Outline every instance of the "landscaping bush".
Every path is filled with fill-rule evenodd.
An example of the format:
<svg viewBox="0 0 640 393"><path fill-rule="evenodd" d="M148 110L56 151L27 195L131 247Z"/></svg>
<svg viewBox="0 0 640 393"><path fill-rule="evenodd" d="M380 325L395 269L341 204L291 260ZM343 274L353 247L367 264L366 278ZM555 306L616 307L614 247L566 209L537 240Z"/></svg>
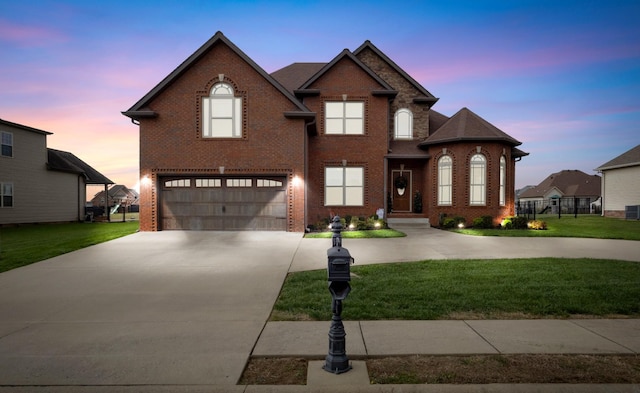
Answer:
<svg viewBox="0 0 640 393"><path fill-rule="evenodd" d="M456 216L454 217L445 217L442 224L443 228L448 229L457 228L460 223L465 224L466 221L464 217Z"/></svg>
<svg viewBox="0 0 640 393"><path fill-rule="evenodd" d="M547 224L545 221L537 220L532 220L528 222L527 226L529 229L538 230L546 230L547 228Z"/></svg>
<svg viewBox="0 0 640 393"><path fill-rule="evenodd" d="M493 221L493 217L491 216L480 216L482 217L478 217L473 220L473 228L480 229L490 229L494 228Z"/></svg>
<svg viewBox="0 0 640 393"><path fill-rule="evenodd" d="M522 217L512 216L511 217L507 217L503 219L501 223L501 227L504 229L526 229L528 228L527 224L527 220L526 217Z"/></svg>

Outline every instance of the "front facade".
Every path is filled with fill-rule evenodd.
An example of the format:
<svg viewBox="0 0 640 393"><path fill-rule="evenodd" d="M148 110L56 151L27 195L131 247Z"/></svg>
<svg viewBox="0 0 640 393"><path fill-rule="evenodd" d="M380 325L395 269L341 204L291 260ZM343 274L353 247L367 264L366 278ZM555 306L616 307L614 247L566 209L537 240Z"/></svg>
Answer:
<svg viewBox="0 0 640 393"><path fill-rule="evenodd" d="M603 202L602 215L607 217L626 218L627 214L627 210L632 210L639 211L640 201L640 145L633 148L602 165L595 170L602 172L602 196ZM640 219L640 212L634 215L630 213L629 218Z"/></svg>
<svg viewBox="0 0 640 393"><path fill-rule="evenodd" d="M0 119L0 131L2 143L0 157L0 225L51 222L67 222L83 220L86 197L86 185L112 183L107 179L71 153L47 148L46 138L49 132Z"/></svg>
<svg viewBox="0 0 640 393"><path fill-rule="evenodd" d="M178 229L301 231L334 215L368 217L377 213L390 217L425 217L435 226L444 215L464 216L468 222L483 215L491 215L498 223L503 217L514 213L515 162L527 154L515 148L521 144L465 107L450 118L430 109L438 100L368 41L354 51L344 50L328 63L295 63L269 75L222 34L220 31L125 113L140 129L141 204L140 211L141 229L148 231Z"/></svg>

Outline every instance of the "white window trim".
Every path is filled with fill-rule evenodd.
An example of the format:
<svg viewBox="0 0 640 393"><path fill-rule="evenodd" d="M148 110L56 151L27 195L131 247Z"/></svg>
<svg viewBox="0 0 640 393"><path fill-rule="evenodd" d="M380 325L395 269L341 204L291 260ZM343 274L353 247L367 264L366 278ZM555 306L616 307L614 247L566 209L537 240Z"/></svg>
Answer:
<svg viewBox="0 0 640 393"><path fill-rule="evenodd" d="M212 88L209 96L203 97L202 102L203 123L202 134L203 138L242 138L242 98L234 96L234 90L229 84L223 83L217 83ZM224 100L230 101L231 113L227 116L214 116L216 101L219 103ZM231 120L230 129L225 129L221 131L217 131L214 127L214 120ZM222 92L224 89L227 93Z"/></svg>
<svg viewBox="0 0 640 393"><path fill-rule="evenodd" d="M406 139L408 140L413 139L413 115L411 111L407 108L402 108L397 110L394 116L394 139ZM399 117L406 114L408 117L408 126L406 130L400 128L400 124Z"/></svg>
<svg viewBox="0 0 640 393"><path fill-rule="evenodd" d="M472 156L469 162L470 189L469 200L469 205L474 206L486 206L486 175L487 161L485 156L479 153ZM482 158L482 162L478 161L474 164L474 158Z"/></svg>
<svg viewBox="0 0 640 393"><path fill-rule="evenodd" d="M453 186L452 182L453 178L453 162L452 158L448 155L444 155L438 159L438 206L452 206L452 199L453 195L452 190ZM448 198L446 201L444 197L445 191L447 189ZM444 171L445 167L448 169L445 175ZM443 162L446 158L447 162ZM447 176L446 180L443 176Z"/></svg>
<svg viewBox="0 0 640 393"><path fill-rule="evenodd" d="M3 131L1 132L0 133L0 156L2 157L13 158L13 152L14 142L13 133L4 131ZM2 154L2 147L4 147L5 146L10 146L11 148L11 154L9 155ZM10 139L9 144L5 143L4 144L5 135L7 135L7 138Z"/></svg>
<svg viewBox="0 0 640 393"><path fill-rule="evenodd" d="M364 119L365 105L364 101L325 101L325 135L364 135ZM360 104L361 110L359 116L347 116L347 105L352 105L355 104ZM342 114L341 116L329 117L328 105L336 105L340 104L342 106L341 110ZM341 130L334 130L329 127L330 120L341 120ZM353 120L359 120L359 127L354 131L352 127Z"/></svg>
<svg viewBox="0 0 640 393"><path fill-rule="evenodd" d="M500 175L499 198L499 202L500 206L505 206L506 204L506 159L503 155L500 158Z"/></svg>
<svg viewBox="0 0 640 393"><path fill-rule="evenodd" d="M13 183L7 182L4 182L0 183L0 208L10 208L14 206L15 202L15 196L14 187ZM5 196L10 196L11 198L11 204L7 206L5 206L4 200ZM8 188L10 189L10 193L5 195L5 186L9 186Z"/></svg>
<svg viewBox="0 0 640 393"><path fill-rule="evenodd" d="M364 206L364 167L329 167L329 166L325 168L325 179L324 184L325 196L324 206ZM336 170L341 169L341 175L340 184L327 185L327 176L328 170ZM350 170L360 170L360 179L358 179L358 184L346 184L348 177L346 172ZM335 196L335 192L329 192L331 191L339 191L340 201L335 202L328 200L331 198L330 194ZM360 200L356 203L347 203L348 200L355 197Z"/></svg>

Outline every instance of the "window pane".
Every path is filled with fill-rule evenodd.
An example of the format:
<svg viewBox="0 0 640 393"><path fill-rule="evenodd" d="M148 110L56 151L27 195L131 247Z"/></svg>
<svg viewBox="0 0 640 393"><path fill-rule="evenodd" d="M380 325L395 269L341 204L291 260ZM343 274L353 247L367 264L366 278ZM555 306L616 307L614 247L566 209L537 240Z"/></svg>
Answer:
<svg viewBox="0 0 640 393"><path fill-rule="evenodd" d="M12 157L12 146L8 145L2 145L1 150L1 155L4 156L8 157Z"/></svg>
<svg viewBox="0 0 640 393"><path fill-rule="evenodd" d="M229 85L222 83L218 83L220 84L217 84L212 88L211 95L232 95L233 93L233 89Z"/></svg>
<svg viewBox="0 0 640 393"><path fill-rule="evenodd" d="M343 132L343 119L327 119L326 122L326 133L329 134L342 134Z"/></svg>
<svg viewBox="0 0 640 393"><path fill-rule="evenodd" d="M345 186L363 186L363 168L345 168Z"/></svg>
<svg viewBox="0 0 640 393"><path fill-rule="evenodd" d="M325 187L325 205L343 205L343 187Z"/></svg>
<svg viewBox="0 0 640 393"><path fill-rule="evenodd" d="M325 105L326 117L329 118L342 118L343 116L343 103L339 102L326 102Z"/></svg>
<svg viewBox="0 0 640 393"><path fill-rule="evenodd" d="M212 127L211 136L216 137L232 137L232 129L233 119L212 119Z"/></svg>
<svg viewBox="0 0 640 393"><path fill-rule="evenodd" d="M361 102L346 102L345 105L345 114L347 118L362 118L363 116L363 103Z"/></svg>
<svg viewBox="0 0 640 393"><path fill-rule="evenodd" d="M347 187L345 190L345 199L346 197L345 205L350 206L359 206L363 205L363 187Z"/></svg>
<svg viewBox="0 0 640 393"><path fill-rule="evenodd" d="M233 99L213 99L212 112L212 118L225 117L229 117L229 118L233 116Z"/></svg>
<svg viewBox="0 0 640 393"><path fill-rule="evenodd" d="M234 118L234 125L233 136L236 137L241 137L242 123L242 99L240 98L235 98L234 101L235 107L233 116Z"/></svg>
<svg viewBox="0 0 640 393"><path fill-rule="evenodd" d="M325 186L343 186L343 168L325 168Z"/></svg>
<svg viewBox="0 0 640 393"><path fill-rule="evenodd" d="M345 133L348 134L363 134L363 123L362 119L347 119L346 122L346 128Z"/></svg>
<svg viewBox="0 0 640 393"><path fill-rule="evenodd" d="M2 136L1 143L4 145L12 145L12 133L2 132Z"/></svg>

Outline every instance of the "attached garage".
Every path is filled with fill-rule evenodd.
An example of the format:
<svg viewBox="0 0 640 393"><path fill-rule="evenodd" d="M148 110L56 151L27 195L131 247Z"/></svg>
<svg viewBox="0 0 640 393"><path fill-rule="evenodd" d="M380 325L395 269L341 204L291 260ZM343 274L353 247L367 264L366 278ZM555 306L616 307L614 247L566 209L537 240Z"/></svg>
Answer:
<svg viewBox="0 0 640 393"><path fill-rule="evenodd" d="M161 226L162 230L249 230L286 231L287 217L286 177L254 177L165 177L160 179L161 192L159 196Z"/></svg>

